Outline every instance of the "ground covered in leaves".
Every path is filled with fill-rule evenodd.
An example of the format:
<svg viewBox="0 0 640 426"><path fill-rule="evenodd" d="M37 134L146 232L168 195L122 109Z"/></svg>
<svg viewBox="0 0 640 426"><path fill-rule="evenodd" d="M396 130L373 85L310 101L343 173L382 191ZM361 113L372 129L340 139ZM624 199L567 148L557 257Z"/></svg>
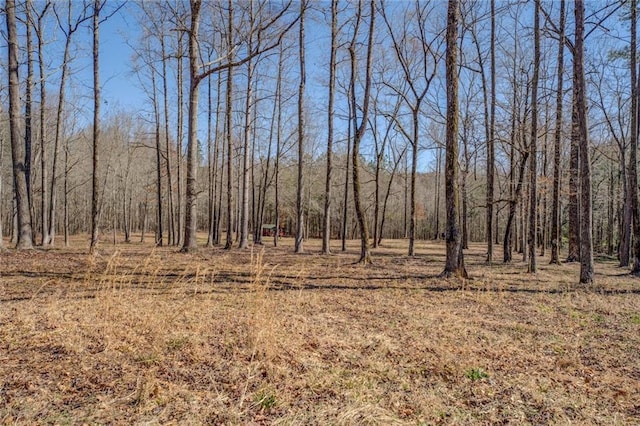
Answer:
<svg viewBox="0 0 640 426"><path fill-rule="evenodd" d="M195 253L183 254L174 248L153 248L150 244L102 245L97 256L87 256L85 241L77 240L72 248L0 252L0 423L222 424L640 424L640 281L603 258L596 265L596 284L588 288L577 287L578 265L551 266L541 258L537 275L527 274L524 263L485 265L482 245L471 246L466 261L471 281L438 279L444 263L444 243L421 242L413 259L405 255L406 241L390 241L374 252L374 264L366 267L354 264L358 256L355 240L346 253L320 256L318 242L306 242L307 254L293 255L291 241L284 238L281 247L256 247L245 251L202 248Z"/></svg>

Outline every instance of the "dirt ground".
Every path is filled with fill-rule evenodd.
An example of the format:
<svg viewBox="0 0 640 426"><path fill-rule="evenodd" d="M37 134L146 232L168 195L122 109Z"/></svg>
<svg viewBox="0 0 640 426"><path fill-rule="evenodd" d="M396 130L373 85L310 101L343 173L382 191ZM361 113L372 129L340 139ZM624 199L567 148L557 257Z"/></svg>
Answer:
<svg viewBox="0 0 640 426"><path fill-rule="evenodd" d="M306 254L293 255L293 240L284 238L279 248L266 245L242 251L202 248L195 253L183 254L173 247L154 248L150 243L102 244L97 256L89 256L85 237L75 239L71 248L0 251L0 423L5 424L339 424L575 424L640 425L640 281L604 258L596 263L596 285L584 288L577 285L579 265L548 265L548 259L539 259L539 272L531 276L517 253L515 264L484 264L484 245L473 245L465 254L470 281L438 279L444 264L444 242L418 242L414 258L406 257L406 241L388 241L375 251L373 266L356 265L358 242L351 241L347 253L339 252L339 242L334 242L334 256L320 256L319 241L306 241Z"/></svg>

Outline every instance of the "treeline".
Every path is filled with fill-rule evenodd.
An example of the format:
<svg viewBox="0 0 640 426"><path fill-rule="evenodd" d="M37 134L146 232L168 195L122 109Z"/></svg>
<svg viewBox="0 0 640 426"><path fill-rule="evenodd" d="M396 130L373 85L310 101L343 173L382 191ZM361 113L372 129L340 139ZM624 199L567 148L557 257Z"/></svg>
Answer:
<svg viewBox="0 0 640 426"><path fill-rule="evenodd" d="M94 248L99 236L154 238L158 245L176 245L187 251L197 248L196 231L208 231L207 245L240 246L262 242L273 226L296 239L296 251L304 251L304 238L323 238L323 252L340 249L336 239L362 239L362 261L370 261L369 246L375 247L386 238L407 238L409 256L414 254L414 240L446 238L452 256L471 241L487 242L487 261L510 261L516 251L536 270L536 256L551 250L551 262L583 260L584 283L593 280L592 252L618 258L621 266L631 266L640 229L637 217L637 79L635 2L588 3L586 25L582 2L451 1L446 11L439 2L373 0L369 2L260 0L131 2L117 5L101 0L89 2L7 1L4 10L8 44L3 63L8 90L2 98L0 216L1 233L19 247L59 245L56 237L90 232ZM147 96L143 111L101 110L99 25L125 14L138 28L127 37L134 48L131 64L132 78ZM87 64L73 53L89 27L93 35L93 82L81 82L91 90L93 122L82 112L74 70ZM280 233L268 239L276 244Z"/></svg>

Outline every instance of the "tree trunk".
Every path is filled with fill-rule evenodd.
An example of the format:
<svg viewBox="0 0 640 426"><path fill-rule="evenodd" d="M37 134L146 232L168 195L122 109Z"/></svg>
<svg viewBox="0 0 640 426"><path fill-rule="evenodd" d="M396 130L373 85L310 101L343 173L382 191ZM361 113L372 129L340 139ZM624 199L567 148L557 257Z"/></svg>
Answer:
<svg viewBox="0 0 640 426"><path fill-rule="evenodd" d="M464 265L463 251L461 245L461 238L459 222L459 201L458 178L459 174L458 155L458 71L458 35L459 7L458 0L448 0L448 7L446 37L446 88L447 98L446 131L445 185L446 189L446 261L442 277L467 277L467 272Z"/></svg>
<svg viewBox="0 0 640 426"><path fill-rule="evenodd" d="M579 209L580 203L580 184L579 180L580 162L580 150L579 141L572 133L576 130L572 124L572 132L570 158L569 197L569 225L568 234L569 238L568 245L568 256L565 262L575 262L579 260L580 256L580 248L579 244L580 234L580 213ZM575 100L572 106L572 120L575 124L575 118L578 111L575 111L576 105ZM576 99L576 86L574 81L573 94L574 100Z"/></svg>
<svg viewBox="0 0 640 426"><path fill-rule="evenodd" d="M303 208L303 173L304 153L305 125L304 96L306 80L305 57L305 31L304 24L305 18L306 0L302 0L300 4L299 48L299 61L300 79L298 97L298 151L297 174L296 209L296 225L295 248L295 253L304 253L303 242L304 219Z"/></svg>
<svg viewBox="0 0 640 426"><path fill-rule="evenodd" d="M521 196L523 186L527 160L529 156L529 152L525 152L522 157L520 164L517 185L513 195L509 203L509 211L507 221L505 228L505 233L503 243L503 262L508 263L512 261L512 250L511 241L513 241L513 227L516 214L516 208Z"/></svg>
<svg viewBox="0 0 640 426"><path fill-rule="evenodd" d="M225 249L230 250L233 245L233 222L232 218L233 206L233 144L232 133L233 129L232 124L233 100L232 96L233 90L233 68L229 66L227 74L226 99L226 128L227 150L227 207L226 238ZM233 0L228 0L228 22L227 47L231 52L233 48L233 23L234 17Z"/></svg>
<svg viewBox="0 0 640 426"><path fill-rule="evenodd" d="M560 212L561 149L562 130L563 96L564 53L565 37L565 0L560 0L559 40L558 45L557 68L556 116L554 139L554 171L553 192L552 211L551 234L551 264L560 264L559 255L559 248L561 239Z"/></svg>
<svg viewBox="0 0 640 426"><path fill-rule="evenodd" d="M580 220L580 284L591 284L594 280L593 251L592 240L592 206L590 156L589 150L587 117L586 90L583 55L584 51L584 0L575 0L575 38L574 47L575 51L573 73L574 83L575 105L573 121L573 136L578 139L575 144L579 144L581 181L581 208L582 214ZM632 130L635 122L632 115ZM631 92L635 94L635 85ZM636 55L632 48L632 55ZM634 186L637 187L637 181ZM632 203L634 198L632 194Z"/></svg>
<svg viewBox="0 0 640 426"><path fill-rule="evenodd" d="M98 241L99 231L98 227L99 211L99 178L98 174L99 158L100 134L100 101L99 58L99 13L102 6L100 0L94 0L93 21L93 64L94 96L93 136L92 153L92 191L91 214L91 238L89 252L94 254Z"/></svg>
<svg viewBox="0 0 640 426"><path fill-rule="evenodd" d="M494 139L495 135L496 90L495 42L496 37L495 16L495 0L491 0L491 37L490 45L491 65L491 91L490 112L489 135L487 142L487 184L486 205L487 203L486 218L487 246L487 264L493 262L493 237L494 211L493 207L494 199L495 147Z"/></svg>
<svg viewBox="0 0 640 426"><path fill-rule="evenodd" d="M631 209L633 213L633 248L634 260L631 273L636 276L640 276L640 215L638 211L638 188L637 165L638 127L638 103L637 58L636 51L637 37L636 33L637 27L637 6L635 2L631 2L631 57L630 57L632 97L631 102L631 124L629 168L629 184L628 184ZM582 281L582 272L581 274L581 283Z"/></svg>
<svg viewBox="0 0 640 426"><path fill-rule="evenodd" d="M335 84L337 41L337 24L338 0L332 0L331 5L331 41L329 71L329 83L327 115L327 159L325 189L325 200L323 222L323 231L322 254L331 254L330 244L331 232L331 199L333 147L334 129L334 112Z"/></svg>
<svg viewBox="0 0 640 426"><path fill-rule="evenodd" d="M162 174L160 126L160 117L156 86L155 74L153 71L151 74L153 96L153 101L155 125L156 165L156 201L157 205L156 210L156 216L157 220L155 241L156 245L160 247L164 245L163 236L163 219L162 196Z"/></svg>
<svg viewBox="0 0 640 426"><path fill-rule="evenodd" d="M30 210L32 206L31 166L32 154L32 117L33 103L32 99L33 87L33 61L32 21L31 16L32 0L26 0L25 7L25 16L27 60L27 77L25 91L25 132L24 136L25 156L24 160L28 202Z"/></svg>
<svg viewBox="0 0 640 426"><path fill-rule="evenodd" d="M249 142L252 132L253 88L253 74L254 72L253 61L249 60L247 63L247 69L245 115L242 166L242 178L240 228L239 248L244 249L248 247L249 221ZM251 29L254 25L253 4L253 0L249 0L249 25ZM253 37L250 33L248 43L248 49L252 52Z"/></svg>
<svg viewBox="0 0 640 426"><path fill-rule="evenodd" d="M16 6L14 0L7 0L5 5L7 30L8 52L9 111L9 121L14 183L17 215L17 226L18 230L16 248L21 249L30 249L33 245L30 210L27 183L24 140L20 138L20 90L18 56L19 49L16 22Z"/></svg>
<svg viewBox="0 0 640 426"><path fill-rule="evenodd" d="M167 57L164 36L160 36L160 41L162 60L163 99L164 121L164 131L166 156L165 160L167 179L167 220L168 244L173 246L176 242L175 215L174 204L173 181L173 170L171 158L171 150L169 126L168 85L167 62Z"/></svg>
<svg viewBox="0 0 640 426"><path fill-rule="evenodd" d="M345 170L344 194L343 205L342 228L341 237L342 241L341 248L342 253L346 251L346 244L348 225L348 210L349 180L350 172L349 168L351 159L351 150L352 128L351 122L347 126L347 136L346 140L347 146ZM350 100L351 94L351 87L348 94L349 98L348 103L349 117L353 116L353 108Z"/></svg>
<svg viewBox="0 0 640 426"><path fill-rule="evenodd" d="M537 273L536 255L537 223L536 219L537 215L537 202L538 198L537 189L537 141L538 133L537 129L538 121L538 94L540 51L540 33L539 16L540 0L535 0L534 27L534 52L533 73L531 107L531 133L530 148L531 156L529 176L530 180L529 191L528 239L529 256L528 273Z"/></svg>
<svg viewBox="0 0 640 426"><path fill-rule="evenodd" d="M280 159L282 152L282 106L283 102L282 97L282 79L284 64L283 48L280 45L279 54L278 71L276 85L276 91L277 113L276 136L276 155L274 167L275 180L274 185L274 214L275 218L274 222L275 226L274 239L274 247L277 247L280 235L280 200L279 196L280 165Z"/></svg>
<svg viewBox="0 0 640 426"><path fill-rule="evenodd" d="M418 137L419 133L418 126L418 117L419 109L412 109L412 119L413 133L412 146L411 169L411 182L410 205L409 239L408 256L414 256L415 252L414 246L415 242L416 224L416 180L417 172L418 150Z"/></svg>
<svg viewBox="0 0 640 426"><path fill-rule="evenodd" d="M177 65L177 116L176 137L177 193L177 204L176 208L177 220L177 240L173 241L177 245L181 245L185 246L184 241L187 227L183 220L188 213L183 208L183 204L184 200L183 195L183 133L184 120L183 107L184 80L183 57L184 53L183 48L183 32L178 31L178 50L176 55ZM189 107L191 107L191 83L189 91ZM191 44L191 35L189 35L189 44ZM189 200L185 202L187 203L186 209L188 209ZM195 2L201 4L199 0ZM190 57L190 67L191 65L191 55ZM186 168L190 168L189 163ZM193 1L191 3L193 10ZM191 53L189 46L189 54ZM191 137L188 134L187 138Z"/></svg>
<svg viewBox="0 0 640 426"><path fill-rule="evenodd" d="M201 5L201 0L191 0L191 23L189 35L189 82L188 136L187 145L187 158L186 199L183 246L180 251L185 252L194 251L197 247L196 233L197 227L196 190L198 143L197 136L199 89L198 66L199 56L197 39L199 27L199 16ZM177 157L180 158L180 152Z"/></svg>
<svg viewBox="0 0 640 426"><path fill-rule="evenodd" d="M358 110L356 102L355 85L357 68L356 63L356 42L362 10L362 4L358 1L357 21L354 30L354 36L350 45L349 50L351 61L351 79L350 84L353 113L352 118L354 125L354 134L353 149L352 153L354 204L359 227L361 244L360 257L358 263L368 264L372 262L369 250L369 233L367 221L362 205L359 169L360 144L366 131L370 101L371 75L374 40L375 18L375 1L372 0L370 4L370 23L367 41L367 50L363 98L361 107L362 111L362 116L359 125L357 122L357 112Z"/></svg>

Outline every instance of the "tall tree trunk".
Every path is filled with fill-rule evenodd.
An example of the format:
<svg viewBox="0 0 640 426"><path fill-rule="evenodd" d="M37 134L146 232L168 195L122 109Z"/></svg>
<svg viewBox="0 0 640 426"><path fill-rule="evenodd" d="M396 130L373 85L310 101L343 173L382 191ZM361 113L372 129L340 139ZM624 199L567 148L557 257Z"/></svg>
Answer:
<svg viewBox="0 0 640 426"><path fill-rule="evenodd" d="M233 126L232 118L233 106L233 100L232 96L233 90L233 68L229 66L227 74L226 99L226 128L227 150L227 207L226 238L225 249L230 250L233 245L233 222L232 218L233 210L233 140L232 136ZM234 5L233 0L228 0L228 23L229 27L227 33L227 47L231 53L233 47L233 33Z"/></svg>
<svg viewBox="0 0 640 426"><path fill-rule="evenodd" d="M41 238L41 246L46 245L48 230L48 199L47 164L48 159L47 152L47 145L46 141L47 137L46 114L46 85L43 46L44 44L43 19L51 3L47 1L42 10L38 16L36 30L39 68L40 104L40 147L41 153L40 162L41 184L41 229L42 233Z"/></svg>
<svg viewBox="0 0 640 426"><path fill-rule="evenodd" d="M565 0L560 0L559 34L557 64L557 81L556 104L556 115L554 139L554 171L553 192L552 211L551 234L551 264L560 264L559 255L559 249L561 237L560 227L560 198L561 162L561 144L562 134L563 92L564 56L565 34Z"/></svg>
<svg viewBox="0 0 640 426"><path fill-rule="evenodd" d="M69 4L67 12L65 47L64 50L58 96L58 103L56 117L56 126L54 142L51 174L49 195L48 216L48 228L46 240L43 245L54 245L56 229L55 221L56 217L56 200L57 196L56 189L59 148L63 137L63 111L65 100L66 78L68 73L69 65L70 48L73 33L77 30L80 20L73 25L71 19L72 10Z"/></svg>
<svg viewBox="0 0 640 426"><path fill-rule="evenodd" d="M69 164L69 151L68 142L66 140L64 150L64 165L63 188L63 228L64 246L69 247L70 226L69 213L69 205L68 201L69 191L68 185L69 181L69 173L70 169Z"/></svg>
<svg viewBox="0 0 640 426"><path fill-rule="evenodd" d="M33 103L32 99L33 87L33 61L33 47L32 24L31 14L32 0L26 0L25 7L25 17L27 60L27 77L25 91L25 132L24 136L25 154L24 160L27 191L28 203L31 215L32 199L31 171L32 149L32 117Z"/></svg>
<svg viewBox="0 0 640 426"><path fill-rule="evenodd" d="M253 86L253 63L250 59L247 63L247 77L244 132L243 145L242 170L241 180L242 179L240 230L239 248L244 249L248 247L249 221L249 142L252 132ZM253 4L253 0L249 0L249 23L251 29L254 25ZM252 51L252 35L249 35L248 50Z"/></svg>
<svg viewBox="0 0 640 426"><path fill-rule="evenodd" d="M276 92L277 112L276 135L276 155L274 167L275 180L274 185L274 214L275 218L274 222L275 226L274 239L274 246L277 247L280 235L280 200L279 195L280 185L280 158L282 154L282 107L283 103L282 96L282 85L284 62L284 58L282 45L281 44L279 51L278 71L276 85Z"/></svg>
<svg viewBox="0 0 640 426"><path fill-rule="evenodd" d="M168 89L167 56L164 35L159 37L160 41L162 60L163 103L164 119L164 139L166 154L165 161L167 180L167 209L168 245L176 245L175 211L174 206L173 177L173 168L171 158L171 148L169 126L169 111L168 100L169 96Z"/></svg>
<svg viewBox="0 0 640 426"><path fill-rule="evenodd" d="M17 217L17 225L18 229L16 247L20 249L31 249L33 244L30 208L29 203L25 159L25 150L24 141L20 136L20 87L18 71L18 53L19 49L16 22L16 6L14 0L7 0L5 5L8 47L8 73L9 95L9 121L14 183Z"/></svg>
<svg viewBox="0 0 640 426"><path fill-rule="evenodd" d="M418 151L418 139L419 135L418 124L419 104L418 107L412 110L412 119L413 133L412 146L411 169L411 182L410 205L409 239L408 256L414 256L415 252L414 246L415 242L416 226L416 181L417 173Z"/></svg>
<svg viewBox="0 0 640 426"><path fill-rule="evenodd" d="M592 234L592 203L590 158L588 137L586 90L583 56L584 52L584 0L575 0L575 38L574 47L575 51L573 68L575 103L575 112L572 129L575 129L572 136L578 139L575 144L579 144L581 181L581 208L582 214L580 220L580 284L593 284L594 276ZM636 123L632 115L632 126ZM635 86L631 89L634 94L636 90ZM633 190L637 190L637 181ZM632 48L632 55L636 55ZM634 198L632 194L632 203Z"/></svg>
<svg viewBox="0 0 640 426"><path fill-rule="evenodd" d="M608 223L607 234L607 255L612 257L614 250L614 232L616 219L614 214L615 190L614 165L610 163L609 190L608 198L607 219Z"/></svg>
<svg viewBox="0 0 640 426"><path fill-rule="evenodd" d="M207 159L208 171L207 175L208 181L208 228L207 247L212 247L214 239L214 228L215 206L215 192L214 188L215 184L213 152L214 151L212 130L212 118L214 113L212 99L212 88L211 79L209 79L207 83L207 144ZM218 82L220 81L218 77Z"/></svg>
<svg viewBox="0 0 640 426"><path fill-rule="evenodd" d="M458 73L458 37L459 5L458 0L448 0L448 6L446 36L446 90L447 98L446 131L445 185L446 189L446 258L445 267L442 276L447 277L467 277L467 272L464 265L463 251L461 247L461 238L459 222L459 201L458 178L459 174L458 153Z"/></svg>
<svg viewBox="0 0 640 426"><path fill-rule="evenodd" d="M540 33L539 16L540 0L535 0L534 27L534 52L533 73L531 107L531 133L530 148L531 156L529 176L530 180L529 191L528 239L529 254L528 273L537 273L536 252L537 226L537 202L538 198L537 189L537 141L538 133L537 129L538 121L538 94L540 51Z"/></svg>
<svg viewBox="0 0 640 426"><path fill-rule="evenodd" d="M580 232L581 221L579 208L580 204L580 154L579 136L573 134L576 130L575 123L577 112L575 99L577 98L575 81L574 80L573 89L572 116L572 132L569 170L570 168L569 185L569 215L568 244L568 256L565 262L577 262L580 258ZM574 62L576 60L574 51ZM574 66L574 74L575 72L575 64Z"/></svg>
<svg viewBox="0 0 640 426"><path fill-rule="evenodd" d="M151 76L153 96L154 115L155 123L156 171L156 200L157 204L156 211L156 216L157 220L155 241L156 245L160 247L164 245L163 236L163 219L162 196L162 165L160 127L160 117L156 84L155 72L151 72Z"/></svg>
<svg viewBox="0 0 640 426"><path fill-rule="evenodd" d="M341 251L346 252L346 245L348 226L348 211L350 170L349 169L351 158L352 125L350 122L347 126L347 136L346 140L347 146L345 170L344 192L343 207L341 240ZM353 116L353 107L350 99L351 97L351 88L348 88L348 95L349 98L348 103L349 117Z"/></svg>
<svg viewBox="0 0 640 426"><path fill-rule="evenodd" d="M371 258L369 250L369 239L368 226L361 199L361 190L359 172L359 166L360 144L365 134L367 125L370 99L371 77L372 61L374 41L375 17L375 0L372 0L370 4L370 23L367 42L367 52L365 73L364 90L362 105L362 116L359 125L357 122L357 113L355 89L356 71L357 73L356 60L356 41L361 14L362 3L358 1L358 11L357 22L354 29L354 37L350 46L349 50L351 61L351 82L350 82L353 111L354 135L353 149L352 153L354 202L356 214L359 226L361 245L360 257L358 263L371 264Z"/></svg>
<svg viewBox="0 0 640 426"><path fill-rule="evenodd" d="M299 46L299 61L300 79L298 97L298 152L297 175L296 208L296 224L295 247L295 253L301 253L304 251L303 244L303 233L304 229L303 224L304 220L303 205L303 168L304 156L305 122L304 97L306 80L305 57L305 31L304 22L305 20L306 0L301 0L300 5Z"/></svg>
<svg viewBox="0 0 640 426"><path fill-rule="evenodd" d="M212 222L210 226L210 232L212 240L212 244L217 245L220 243L220 229L221 219L222 197L222 192L224 170L222 158L224 158L224 145L220 137L220 126L222 111L222 72L217 75L217 96L215 113L216 117L215 131L213 136L214 140L214 151L212 176L213 182L212 196L213 200L213 213ZM222 145L222 153L219 151Z"/></svg>
<svg viewBox="0 0 640 426"><path fill-rule="evenodd" d="M327 113L327 159L325 189L325 200L323 222L323 233L322 254L331 254L330 244L331 232L331 200L333 148L334 128L334 112L335 84L337 41L337 25L338 0L332 0L331 5L331 41L329 71L329 85Z"/></svg>
<svg viewBox="0 0 640 426"><path fill-rule="evenodd" d="M184 244L185 233L186 227L183 219L186 212L183 207L184 198L183 191L183 152L184 120L183 105L184 101L183 96L184 91L183 46L183 32L178 32L178 49L176 57L177 61L177 115L176 138L177 192L177 226L177 241L173 242L178 245ZM191 97L189 97L189 107L191 107ZM189 43L191 43L191 37L189 37ZM191 56L190 58L190 67L191 65ZM190 91L189 95L191 95L191 86Z"/></svg>
<svg viewBox="0 0 640 426"><path fill-rule="evenodd" d="M435 188L434 196L435 198L434 206L435 232L434 240L440 239L440 218L439 214L440 210L440 197L441 175L441 162L442 150L439 146L437 149L437 163L436 167Z"/></svg>
<svg viewBox="0 0 640 426"><path fill-rule="evenodd" d="M494 199L495 147L494 139L495 135L496 90L495 42L496 37L495 14L495 0L491 0L490 10L491 18L490 54L491 68L491 91L490 112L489 135L487 142L487 184L486 205L487 203L486 218L487 246L487 263L493 262L493 231L494 211L493 207Z"/></svg>
<svg viewBox="0 0 640 426"><path fill-rule="evenodd" d="M197 249L196 231L197 227L196 190L198 143L197 136L199 91L198 64L199 58L198 45L199 15L202 2L199 0L191 0L191 22L189 36L189 97L188 120L187 160L186 193L186 199L183 246L180 251L187 252ZM180 158L180 152L177 158Z"/></svg>
<svg viewBox="0 0 640 426"><path fill-rule="evenodd" d="M4 135L0 132L0 170L3 170L4 146ZM0 214L0 249L3 249L5 247L4 240L3 218L1 213ZM4 174L0 173L0 212L3 211L3 198L4 200L3 193L3 175Z"/></svg>
<svg viewBox="0 0 640 426"><path fill-rule="evenodd" d="M89 252L94 254L98 241L99 231L98 227L99 213L99 187L98 176L100 137L100 104L101 100L100 95L99 62L99 13L102 6L101 0L94 0L93 21L93 60L94 102L92 158L92 191L91 214L91 238Z"/></svg>
<svg viewBox="0 0 640 426"><path fill-rule="evenodd" d="M522 156L520 164L517 185L509 202L509 211L505 228L505 233L503 243L503 263L510 263L512 260L512 242L515 238L513 234L514 221L516 217L516 208L521 196L526 168L527 160L529 156L529 152L525 152Z"/></svg>
<svg viewBox="0 0 640 426"><path fill-rule="evenodd" d="M637 76L638 74L636 48L637 42L637 4L631 1L631 56L630 58L632 95L631 104L631 127L629 167L629 196L631 204L631 210L633 213L633 248L634 260L631 273L636 276L640 276L640 214L638 211L638 188L637 165L638 129L638 96L639 98ZM581 274L581 283L582 281L582 272Z"/></svg>

